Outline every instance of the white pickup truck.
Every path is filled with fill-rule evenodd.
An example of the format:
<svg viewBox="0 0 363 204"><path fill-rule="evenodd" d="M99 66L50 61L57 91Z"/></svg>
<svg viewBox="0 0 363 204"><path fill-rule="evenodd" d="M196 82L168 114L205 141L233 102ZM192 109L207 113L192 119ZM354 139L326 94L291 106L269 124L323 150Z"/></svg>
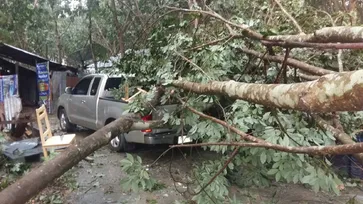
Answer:
<svg viewBox="0 0 363 204"><path fill-rule="evenodd" d="M111 90L119 88L124 81L124 77L110 76L103 74L94 74L83 77L74 88L67 87L64 94L60 96L58 104L57 111L61 129L68 132L74 131L77 125L86 128L93 130L99 129L111 122L122 116L127 107L128 102L121 100L117 100L111 95ZM111 141L109 146L116 151L127 151L132 143L153 144L177 144L190 142L190 138L185 136L181 136L181 128L176 127L172 128L165 128L151 129L139 131L132 131L126 134L123 134L116 137ZM142 117L143 121L152 120L157 120L162 118L162 109L171 112L175 110L177 105L165 105L159 106L151 114Z"/></svg>

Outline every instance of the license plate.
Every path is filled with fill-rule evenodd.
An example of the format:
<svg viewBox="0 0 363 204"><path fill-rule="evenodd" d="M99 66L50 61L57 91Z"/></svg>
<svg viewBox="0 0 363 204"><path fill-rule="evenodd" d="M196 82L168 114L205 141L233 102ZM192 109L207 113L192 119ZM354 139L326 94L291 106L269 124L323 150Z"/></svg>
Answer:
<svg viewBox="0 0 363 204"><path fill-rule="evenodd" d="M180 144L192 142L192 139L190 137L184 136L179 136L178 139L178 144Z"/></svg>

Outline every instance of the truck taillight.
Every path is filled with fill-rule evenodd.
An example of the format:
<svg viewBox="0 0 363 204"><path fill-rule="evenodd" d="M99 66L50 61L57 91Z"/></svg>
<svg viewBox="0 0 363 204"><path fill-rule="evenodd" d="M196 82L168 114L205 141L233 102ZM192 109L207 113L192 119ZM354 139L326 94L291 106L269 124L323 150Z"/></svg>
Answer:
<svg viewBox="0 0 363 204"><path fill-rule="evenodd" d="M152 114L144 116L141 118L143 121L148 121L152 120ZM141 130L141 132L143 132L147 133L152 132L152 129L147 129L145 130Z"/></svg>

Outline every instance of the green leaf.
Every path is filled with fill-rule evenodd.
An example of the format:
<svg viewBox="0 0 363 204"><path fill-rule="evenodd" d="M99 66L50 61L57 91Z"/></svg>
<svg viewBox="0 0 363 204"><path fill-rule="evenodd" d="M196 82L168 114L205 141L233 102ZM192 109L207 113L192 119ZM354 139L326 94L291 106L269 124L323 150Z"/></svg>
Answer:
<svg viewBox="0 0 363 204"><path fill-rule="evenodd" d="M308 176L304 176L301 180L301 183L308 184L309 184L312 179L311 175L306 175Z"/></svg>
<svg viewBox="0 0 363 204"><path fill-rule="evenodd" d="M299 174L295 174L293 178L293 183L296 184L299 180Z"/></svg>
<svg viewBox="0 0 363 204"><path fill-rule="evenodd" d="M279 170L277 169L270 169L267 173L268 175L272 175L276 174Z"/></svg>
<svg viewBox="0 0 363 204"><path fill-rule="evenodd" d="M142 160L140 156L137 156L137 161L140 163L142 163Z"/></svg>
<svg viewBox="0 0 363 204"><path fill-rule="evenodd" d="M312 188L315 193L319 192L319 189L320 187L318 182L316 182L312 187Z"/></svg>
<svg viewBox="0 0 363 204"><path fill-rule="evenodd" d="M283 139L282 144L284 146L289 146L290 141L289 137L285 135Z"/></svg>
<svg viewBox="0 0 363 204"><path fill-rule="evenodd" d="M132 155L128 153L126 153L126 158L132 163L134 163L134 159Z"/></svg>
<svg viewBox="0 0 363 204"><path fill-rule="evenodd" d="M266 153L267 152L263 151L260 156L260 160L262 164L265 164L266 160Z"/></svg>
<svg viewBox="0 0 363 204"><path fill-rule="evenodd" d="M277 172L275 176L276 182L280 181L281 177L281 173L279 172Z"/></svg>
<svg viewBox="0 0 363 204"><path fill-rule="evenodd" d="M233 170L234 166L234 165L231 161L228 165L228 168L232 170Z"/></svg>

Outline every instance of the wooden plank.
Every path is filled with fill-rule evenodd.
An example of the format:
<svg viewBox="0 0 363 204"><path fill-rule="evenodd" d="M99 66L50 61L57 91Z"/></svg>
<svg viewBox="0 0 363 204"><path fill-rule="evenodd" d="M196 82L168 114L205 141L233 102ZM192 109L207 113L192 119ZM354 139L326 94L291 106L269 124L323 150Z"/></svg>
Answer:
<svg viewBox="0 0 363 204"><path fill-rule="evenodd" d="M74 134L67 134L69 135L58 136L54 136L46 140L44 145L42 146L45 147L52 147L63 146L71 144L71 143L74 139L76 135Z"/></svg>

